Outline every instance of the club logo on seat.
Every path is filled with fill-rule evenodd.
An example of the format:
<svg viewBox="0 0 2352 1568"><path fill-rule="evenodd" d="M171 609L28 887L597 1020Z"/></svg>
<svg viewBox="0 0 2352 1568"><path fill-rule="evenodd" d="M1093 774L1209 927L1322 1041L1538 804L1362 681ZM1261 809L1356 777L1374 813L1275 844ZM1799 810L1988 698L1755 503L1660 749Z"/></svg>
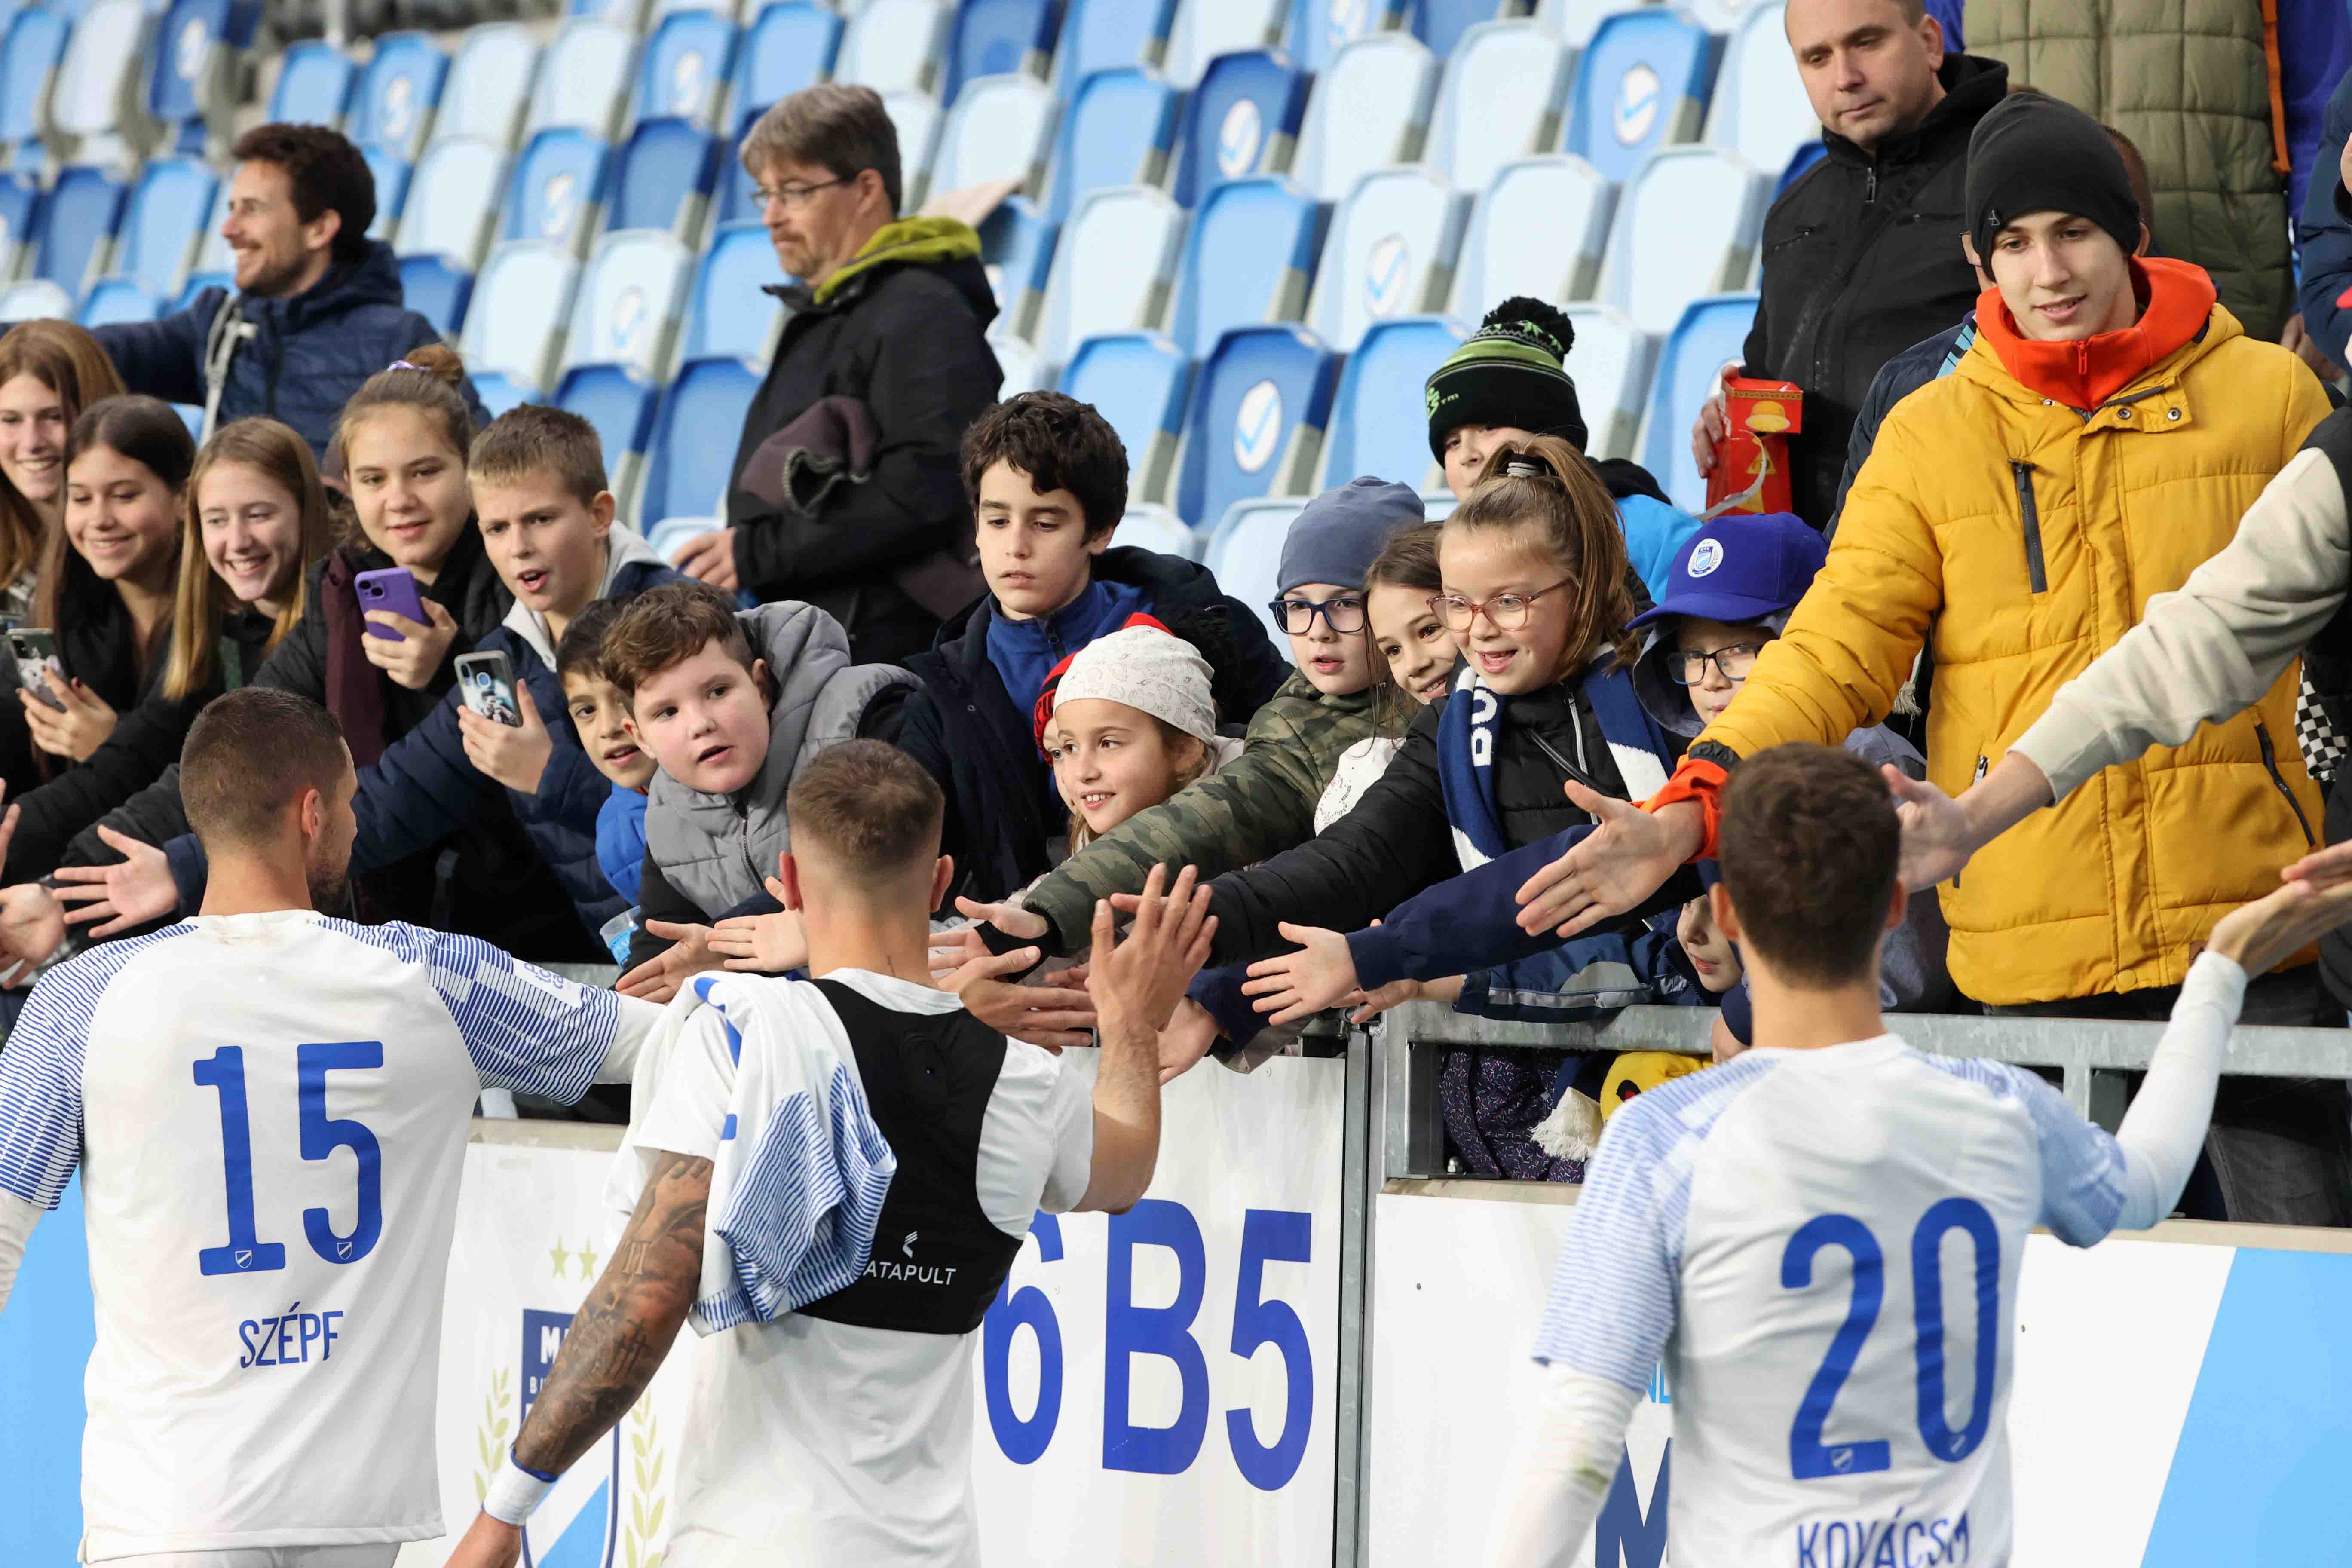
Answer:
<svg viewBox="0 0 2352 1568"><path fill-rule="evenodd" d="M209 28L202 17L191 17L184 23L175 41L174 68L182 80L193 82L199 77L208 59L211 43Z"/></svg>
<svg viewBox="0 0 2352 1568"><path fill-rule="evenodd" d="M572 226L573 212L573 196L576 182L574 174L567 171L558 173L551 177L542 191L541 205L541 234L543 238L559 239L567 235Z"/></svg>
<svg viewBox="0 0 2352 1568"><path fill-rule="evenodd" d="M1330 0L1328 35L1329 42L1335 46L1360 36L1366 31L1369 20L1367 0Z"/></svg>
<svg viewBox="0 0 2352 1568"><path fill-rule="evenodd" d="M635 354L646 321L646 301L644 289L635 284L624 288L614 300L611 310L610 324L615 353L625 357Z"/></svg>
<svg viewBox="0 0 2352 1568"><path fill-rule="evenodd" d="M415 109L415 88L413 79L405 75L396 75L386 83L381 101L379 116L381 135L386 140L396 142L405 138L414 126Z"/></svg>
<svg viewBox="0 0 2352 1568"><path fill-rule="evenodd" d="M1217 146L1218 167L1224 178L1241 178L1255 168L1263 139L1263 123L1259 110L1255 100L1244 98L1235 100L1227 110L1220 125Z"/></svg>
<svg viewBox="0 0 2352 1568"><path fill-rule="evenodd" d="M1280 437L1283 422L1282 398L1278 388L1270 378L1253 384L1241 397L1235 424L1234 451L1235 462L1245 474L1256 474L1272 459Z"/></svg>
<svg viewBox="0 0 2352 1568"><path fill-rule="evenodd" d="M704 57L699 50L688 50L677 58L671 69L669 100L671 113L681 118L693 118L701 111L709 89L709 75Z"/></svg>
<svg viewBox="0 0 2352 1568"><path fill-rule="evenodd" d="M1376 242L1369 252L1366 274L1366 306L1370 314L1376 319L1387 319L1404 310L1411 269L1411 256L1402 235L1391 234Z"/></svg>
<svg viewBox="0 0 2352 1568"><path fill-rule="evenodd" d="M1642 142L1653 130L1659 113L1663 89L1660 76L1648 64L1638 63L1629 68L1621 79L1613 110L1613 131L1621 145L1631 146Z"/></svg>

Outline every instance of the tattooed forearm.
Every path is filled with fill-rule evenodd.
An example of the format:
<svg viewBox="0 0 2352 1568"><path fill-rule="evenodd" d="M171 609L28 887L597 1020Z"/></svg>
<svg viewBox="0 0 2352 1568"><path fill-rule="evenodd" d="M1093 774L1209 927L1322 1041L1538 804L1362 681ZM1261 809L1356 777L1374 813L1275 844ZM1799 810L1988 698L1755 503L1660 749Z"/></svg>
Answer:
<svg viewBox="0 0 2352 1568"><path fill-rule="evenodd" d="M562 1473L633 1406L659 1367L695 1300L701 1268L706 1212L712 1168L709 1160L666 1152L661 1155L615 1253L574 1319L560 1354L514 1447L518 1461L534 1470Z"/></svg>

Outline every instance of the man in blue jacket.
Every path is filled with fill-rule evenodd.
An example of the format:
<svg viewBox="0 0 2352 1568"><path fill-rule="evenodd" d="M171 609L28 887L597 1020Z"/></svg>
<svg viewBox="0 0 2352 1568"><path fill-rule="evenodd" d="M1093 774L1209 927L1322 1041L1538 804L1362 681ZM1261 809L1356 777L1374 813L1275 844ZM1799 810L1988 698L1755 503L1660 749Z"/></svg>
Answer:
<svg viewBox="0 0 2352 1568"><path fill-rule="evenodd" d="M405 309L396 260L389 246L366 237L376 210L373 177L358 148L332 130L316 125L265 124L237 140L223 234L235 256L235 292L208 287L184 309L155 321L106 325L94 330L130 391L205 408L205 433L240 416L268 416L298 430L323 461L335 416L366 378L441 335L425 317ZM479 425L488 419L469 383L462 388Z"/></svg>

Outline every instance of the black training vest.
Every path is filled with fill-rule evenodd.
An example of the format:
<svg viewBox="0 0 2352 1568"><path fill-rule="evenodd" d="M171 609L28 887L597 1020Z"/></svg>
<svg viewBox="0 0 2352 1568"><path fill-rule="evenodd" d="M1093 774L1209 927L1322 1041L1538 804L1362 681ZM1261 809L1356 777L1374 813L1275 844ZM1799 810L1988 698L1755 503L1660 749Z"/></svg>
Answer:
<svg viewBox="0 0 2352 1568"><path fill-rule="evenodd" d="M861 1327L961 1336L978 1328L1010 1269L1021 1242L992 1224L982 1206L975 1182L982 1125L1003 1065L1007 1040L964 1011L926 1016L887 1009L839 982L814 980L844 1026L874 1121L898 1163L878 1220L868 1261L859 1281L797 1310L804 1316Z"/></svg>

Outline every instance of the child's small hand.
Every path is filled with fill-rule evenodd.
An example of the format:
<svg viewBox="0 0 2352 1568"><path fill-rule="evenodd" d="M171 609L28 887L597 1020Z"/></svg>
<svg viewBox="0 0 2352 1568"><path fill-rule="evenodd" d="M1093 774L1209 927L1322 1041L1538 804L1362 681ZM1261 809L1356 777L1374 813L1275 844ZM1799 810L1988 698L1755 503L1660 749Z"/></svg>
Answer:
<svg viewBox="0 0 2352 1568"><path fill-rule="evenodd" d="M516 682L517 708L522 722L520 726L504 724L461 707L458 716L464 748L469 761L481 773L517 793L535 795L552 753L552 738L537 710L527 683Z"/></svg>
<svg viewBox="0 0 2352 1568"><path fill-rule="evenodd" d="M956 900L958 910L971 920L989 923L1010 938L1024 942L1036 941L1047 935L1049 926L1044 916L1010 902L985 904L964 897Z"/></svg>
<svg viewBox="0 0 2352 1568"><path fill-rule="evenodd" d="M694 973L721 968L721 960L709 950L710 926L648 920L644 930L657 937L670 939L674 945L627 972L615 982L614 989L623 994L664 1005L673 999L685 981Z"/></svg>
<svg viewBox="0 0 2352 1568"><path fill-rule="evenodd" d="M1210 1051L1220 1033L1213 1015L1189 996L1179 1002L1169 1026L1159 1033L1160 1082L1163 1087L1192 1068Z"/></svg>
<svg viewBox="0 0 2352 1568"><path fill-rule="evenodd" d="M1271 1015L1266 1022L1278 1026L1342 1003L1362 999L1346 936L1337 931L1281 922L1277 930L1285 939L1302 944L1297 952L1253 963L1246 972L1252 978L1242 987L1244 994L1256 998L1252 1005L1256 1012Z"/></svg>

